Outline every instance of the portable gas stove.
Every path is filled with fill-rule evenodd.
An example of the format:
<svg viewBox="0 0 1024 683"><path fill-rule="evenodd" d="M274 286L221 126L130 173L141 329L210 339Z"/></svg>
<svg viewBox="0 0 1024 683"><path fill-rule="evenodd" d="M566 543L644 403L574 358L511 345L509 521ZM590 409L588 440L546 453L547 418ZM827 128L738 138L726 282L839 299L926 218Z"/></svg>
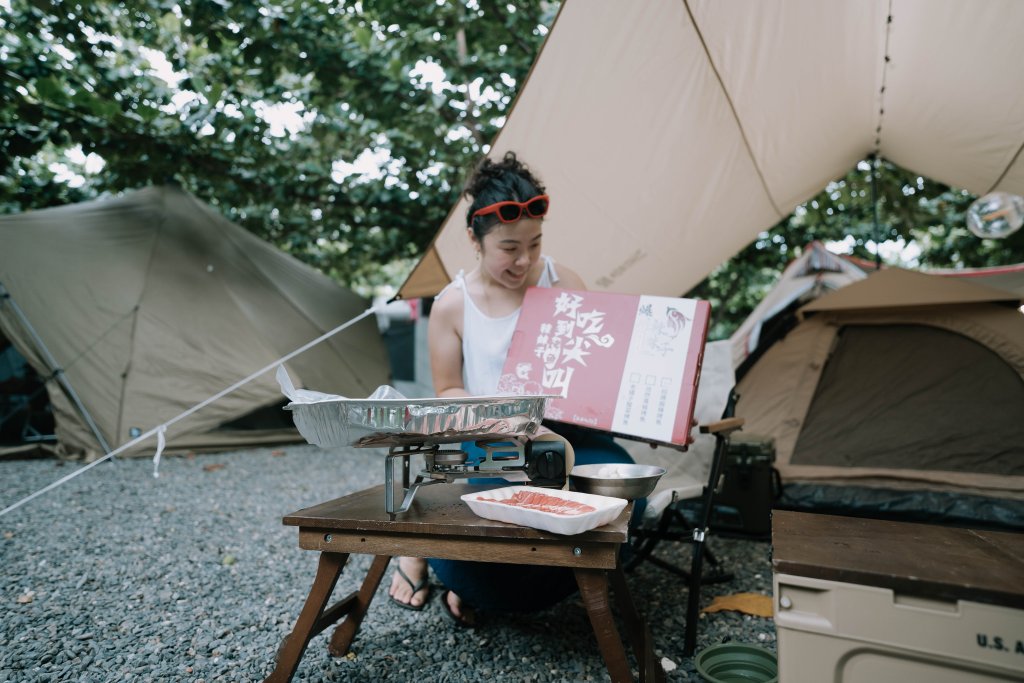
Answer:
<svg viewBox="0 0 1024 683"><path fill-rule="evenodd" d="M567 476L565 443L557 441L533 441L524 436L511 438L496 436L476 440L475 444L486 453L482 459L469 463L469 454L461 448L442 448L442 446L465 441L461 438L445 437L391 446L385 462L385 509L391 516L408 510L417 490L424 486L440 483L451 483L464 478L508 477L522 479L534 486L560 488L565 485ZM410 485L411 459L415 455L423 455L424 466ZM400 463L402 500L401 505L396 509L395 465Z"/></svg>
<svg viewBox="0 0 1024 683"><path fill-rule="evenodd" d="M510 477L538 486L563 487L567 477L565 442L534 439L544 415L547 396L501 396L497 397L349 399L337 397L289 403L296 426L309 443L323 447L352 446L361 448L385 447L389 449L385 464L386 511L392 516L407 511L419 487L443 482L452 483L463 478ZM450 446L462 443L474 443L484 450L484 458L471 460L464 449ZM412 456L423 456L424 467L410 484ZM401 467L401 506L395 507L396 491L395 468L399 463Z"/></svg>

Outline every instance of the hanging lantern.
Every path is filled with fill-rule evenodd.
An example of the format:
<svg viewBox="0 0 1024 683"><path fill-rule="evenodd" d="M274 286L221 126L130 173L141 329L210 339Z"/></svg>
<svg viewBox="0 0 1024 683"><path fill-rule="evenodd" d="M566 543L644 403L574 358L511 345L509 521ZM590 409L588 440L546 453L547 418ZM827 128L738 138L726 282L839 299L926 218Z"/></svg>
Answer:
<svg viewBox="0 0 1024 683"><path fill-rule="evenodd" d="M967 226L971 232L981 239L998 239L1005 238L1019 229L1024 225L1024 197L1003 192L992 192L979 198L971 204L966 213Z"/></svg>

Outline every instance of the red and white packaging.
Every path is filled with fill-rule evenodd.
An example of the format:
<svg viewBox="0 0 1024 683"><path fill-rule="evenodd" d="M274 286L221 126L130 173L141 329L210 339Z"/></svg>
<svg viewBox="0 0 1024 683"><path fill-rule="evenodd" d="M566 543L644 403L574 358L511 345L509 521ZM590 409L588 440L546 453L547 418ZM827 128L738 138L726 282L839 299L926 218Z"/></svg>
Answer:
<svg viewBox="0 0 1024 683"><path fill-rule="evenodd" d="M685 445L690 431L703 352L710 315L710 303L693 299L531 287L527 292L498 387L499 394L556 396L548 402L545 418L659 443Z"/></svg>

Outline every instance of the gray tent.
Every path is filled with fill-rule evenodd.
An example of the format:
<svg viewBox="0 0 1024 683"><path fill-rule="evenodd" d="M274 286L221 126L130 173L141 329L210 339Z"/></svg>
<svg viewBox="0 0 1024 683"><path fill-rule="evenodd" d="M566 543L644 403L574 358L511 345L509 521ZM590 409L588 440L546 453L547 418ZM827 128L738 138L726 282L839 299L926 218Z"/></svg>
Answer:
<svg viewBox="0 0 1024 683"><path fill-rule="evenodd" d="M815 241L807 245L800 256L790 262L775 284L734 333L730 336L733 364L737 377L742 377L746 370L767 347L787 332L798 308L830 291L834 291L866 277L865 270L846 259L829 252L823 243Z"/></svg>
<svg viewBox="0 0 1024 683"><path fill-rule="evenodd" d="M747 419L745 430L775 438L778 467L785 481L842 479L848 483L904 480L933 487L956 487L1017 494L1024 494L1024 317L1018 309L1020 296L963 279L921 274L895 268L883 270L819 298L800 309L801 321L781 340L770 347L739 382L737 412Z"/></svg>
<svg viewBox="0 0 1024 683"><path fill-rule="evenodd" d="M366 310L369 303L321 274L236 225L185 192L171 187L152 187L112 199L0 217L0 282L9 294L0 307L0 331L44 378L63 370L48 386L60 447L66 453L101 452L101 439L112 449L165 422ZM248 444L301 439L276 410L266 410L284 400L272 374L268 373L168 429L168 449L229 448ZM295 358L287 365L294 382L341 395L364 396L389 379L388 358L372 315ZM261 411L272 416L269 429L257 417ZM246 421L252 429L233 428Z"/></svg>

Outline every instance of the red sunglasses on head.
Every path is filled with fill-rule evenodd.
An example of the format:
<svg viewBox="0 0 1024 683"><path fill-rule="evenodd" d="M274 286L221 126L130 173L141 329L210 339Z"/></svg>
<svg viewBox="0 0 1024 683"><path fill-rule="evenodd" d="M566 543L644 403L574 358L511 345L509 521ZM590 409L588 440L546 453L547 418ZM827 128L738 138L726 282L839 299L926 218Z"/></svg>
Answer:
<svg viewBox="0 0 1024 683"><path fill-rule="evenodd" d="M543 194L532 198L524 202L506 201L495 203L482 208L472 214L471 221L479 216L495 213L502 223L512 223L521 219L524 212L531 218L540 218L546 215L549 207L549 195Z"/></svg>

